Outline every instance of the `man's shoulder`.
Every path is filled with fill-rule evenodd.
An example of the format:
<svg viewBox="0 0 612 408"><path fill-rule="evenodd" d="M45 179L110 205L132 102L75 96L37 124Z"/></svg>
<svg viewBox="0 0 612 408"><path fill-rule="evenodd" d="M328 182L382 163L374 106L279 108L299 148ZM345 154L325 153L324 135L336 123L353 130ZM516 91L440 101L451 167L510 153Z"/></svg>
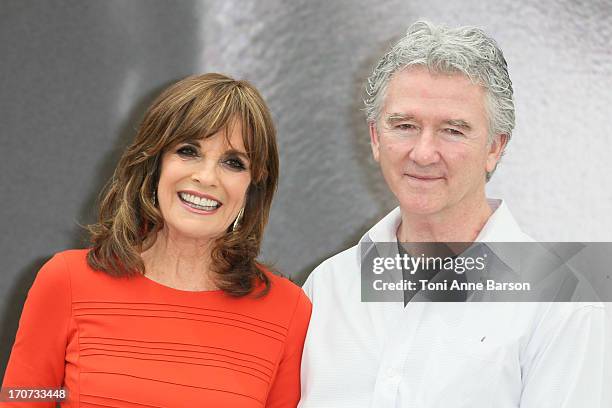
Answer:
<svg viewBox="0 0 612 408"><path fill-rule="evenodd" d="M350 273L356 269L359 265L358 250L359 244L358 244L346 249L339 253L328 258L315 268L309 277L312 276L317 276L321 275L322 277L329 276L331 274L346 273Z"/></svg>
<svg viewBox="0 0 612 408"><path fill-rule="evenodd" d="M358 280L360 275L359 270L359 244L357 244L327 259L317 266L309 275L304 285L304 289L311 299L314 288L318 288L323 287L332 290L339 285L345 285L355 280Z"/></svg>

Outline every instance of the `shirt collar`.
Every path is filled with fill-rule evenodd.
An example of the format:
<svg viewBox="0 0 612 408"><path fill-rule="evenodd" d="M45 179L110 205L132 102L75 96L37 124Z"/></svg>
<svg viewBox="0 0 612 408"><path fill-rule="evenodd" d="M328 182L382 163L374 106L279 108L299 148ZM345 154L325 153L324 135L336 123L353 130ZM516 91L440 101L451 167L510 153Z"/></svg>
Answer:
<svg viewBox="0 0 612 408"><path fill-rule="evenodd" d="M475 242L519 242L532 241L534 240L523 232L504 201L500 199L486 199L493 212L476 238Z"/></svg>
<svg viewBox="0 0 612 408"><path fill-rule="evenodd" d="M533 242L534 240L522 231L504 201L500 199L487 199L488 204L493 212L478 235L475 241L485 243L497 256L503 262L514 271L518 271L520 267L519 263L520 257L508 250L515 246L503 245L506 242ZM368 245L369 248L373 248L377 242L393 242L397 241L396 233L397 229L401 222L401 215L400 208L397 207L388 214L368 231L359 241L359 245ZM363 256L365 256L368 250L357 250L360 264Z"/></svg>

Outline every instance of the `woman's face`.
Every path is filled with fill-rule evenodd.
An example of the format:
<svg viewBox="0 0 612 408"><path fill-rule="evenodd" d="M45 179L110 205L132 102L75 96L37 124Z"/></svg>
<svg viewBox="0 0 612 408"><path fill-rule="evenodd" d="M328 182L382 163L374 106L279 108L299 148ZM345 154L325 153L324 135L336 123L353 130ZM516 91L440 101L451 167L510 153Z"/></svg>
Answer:
<svg viewBox="0 0 612 408"><path fill-rule="evenodd" d="M164 223L164 227L174 238L214 239L222 235L235 220L240 209L245 205L246 193L251 181L250 165L242 139L241 124L237 120L231 127L231 133L227 139L223 130L206 139L196 139L185 142L171 148L162 155L160 176L157 191L157 198Z"/></svg>

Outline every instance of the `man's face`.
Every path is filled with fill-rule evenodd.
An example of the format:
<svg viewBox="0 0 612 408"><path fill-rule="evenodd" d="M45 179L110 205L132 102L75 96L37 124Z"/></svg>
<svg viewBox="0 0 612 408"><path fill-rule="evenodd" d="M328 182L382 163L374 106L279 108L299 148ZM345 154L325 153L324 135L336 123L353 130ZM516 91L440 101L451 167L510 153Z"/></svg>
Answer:
<svg viewBox="0 0 612 408"><path fill-rule="evenodd" d="M507 139L504 135L495 135L493 143L488 143L488 122L485 107L485 89L473 83L463 74L431 74L426 67L412 67L395 74L389 82L383 107L378 124L369 126L374 157L380 164L384 178L399 202L403 213L427 215L441 214L448 210L457 209L468 210L482 203L487 172L493 171Z"/></svg>

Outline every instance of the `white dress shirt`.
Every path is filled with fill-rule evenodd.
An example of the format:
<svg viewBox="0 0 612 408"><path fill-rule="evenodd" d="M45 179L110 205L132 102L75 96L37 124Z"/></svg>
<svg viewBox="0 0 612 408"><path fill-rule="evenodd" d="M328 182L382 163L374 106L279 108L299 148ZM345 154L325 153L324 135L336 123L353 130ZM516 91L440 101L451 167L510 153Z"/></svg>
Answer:
<svg viewBox="0 0 612 408"><path fill-rule="evenodd" d="M360 244L364 242L394 242L401 217L398 207L366 233L357 245L323 262L308 278L304 288L314 305L302 361L302 397L299 408L419 407L428 408L470 407L520 408L611 407L603 398L604 390L612 386L612 379L604 361L605 351L609 352L611 339L603 305L599 303L501 303L447 303L413 302L373 303L361 302ZM499 200L489 200L493 213L477 238L480 242L523 242L532 240L519 227L505 204Z"/></svg>

